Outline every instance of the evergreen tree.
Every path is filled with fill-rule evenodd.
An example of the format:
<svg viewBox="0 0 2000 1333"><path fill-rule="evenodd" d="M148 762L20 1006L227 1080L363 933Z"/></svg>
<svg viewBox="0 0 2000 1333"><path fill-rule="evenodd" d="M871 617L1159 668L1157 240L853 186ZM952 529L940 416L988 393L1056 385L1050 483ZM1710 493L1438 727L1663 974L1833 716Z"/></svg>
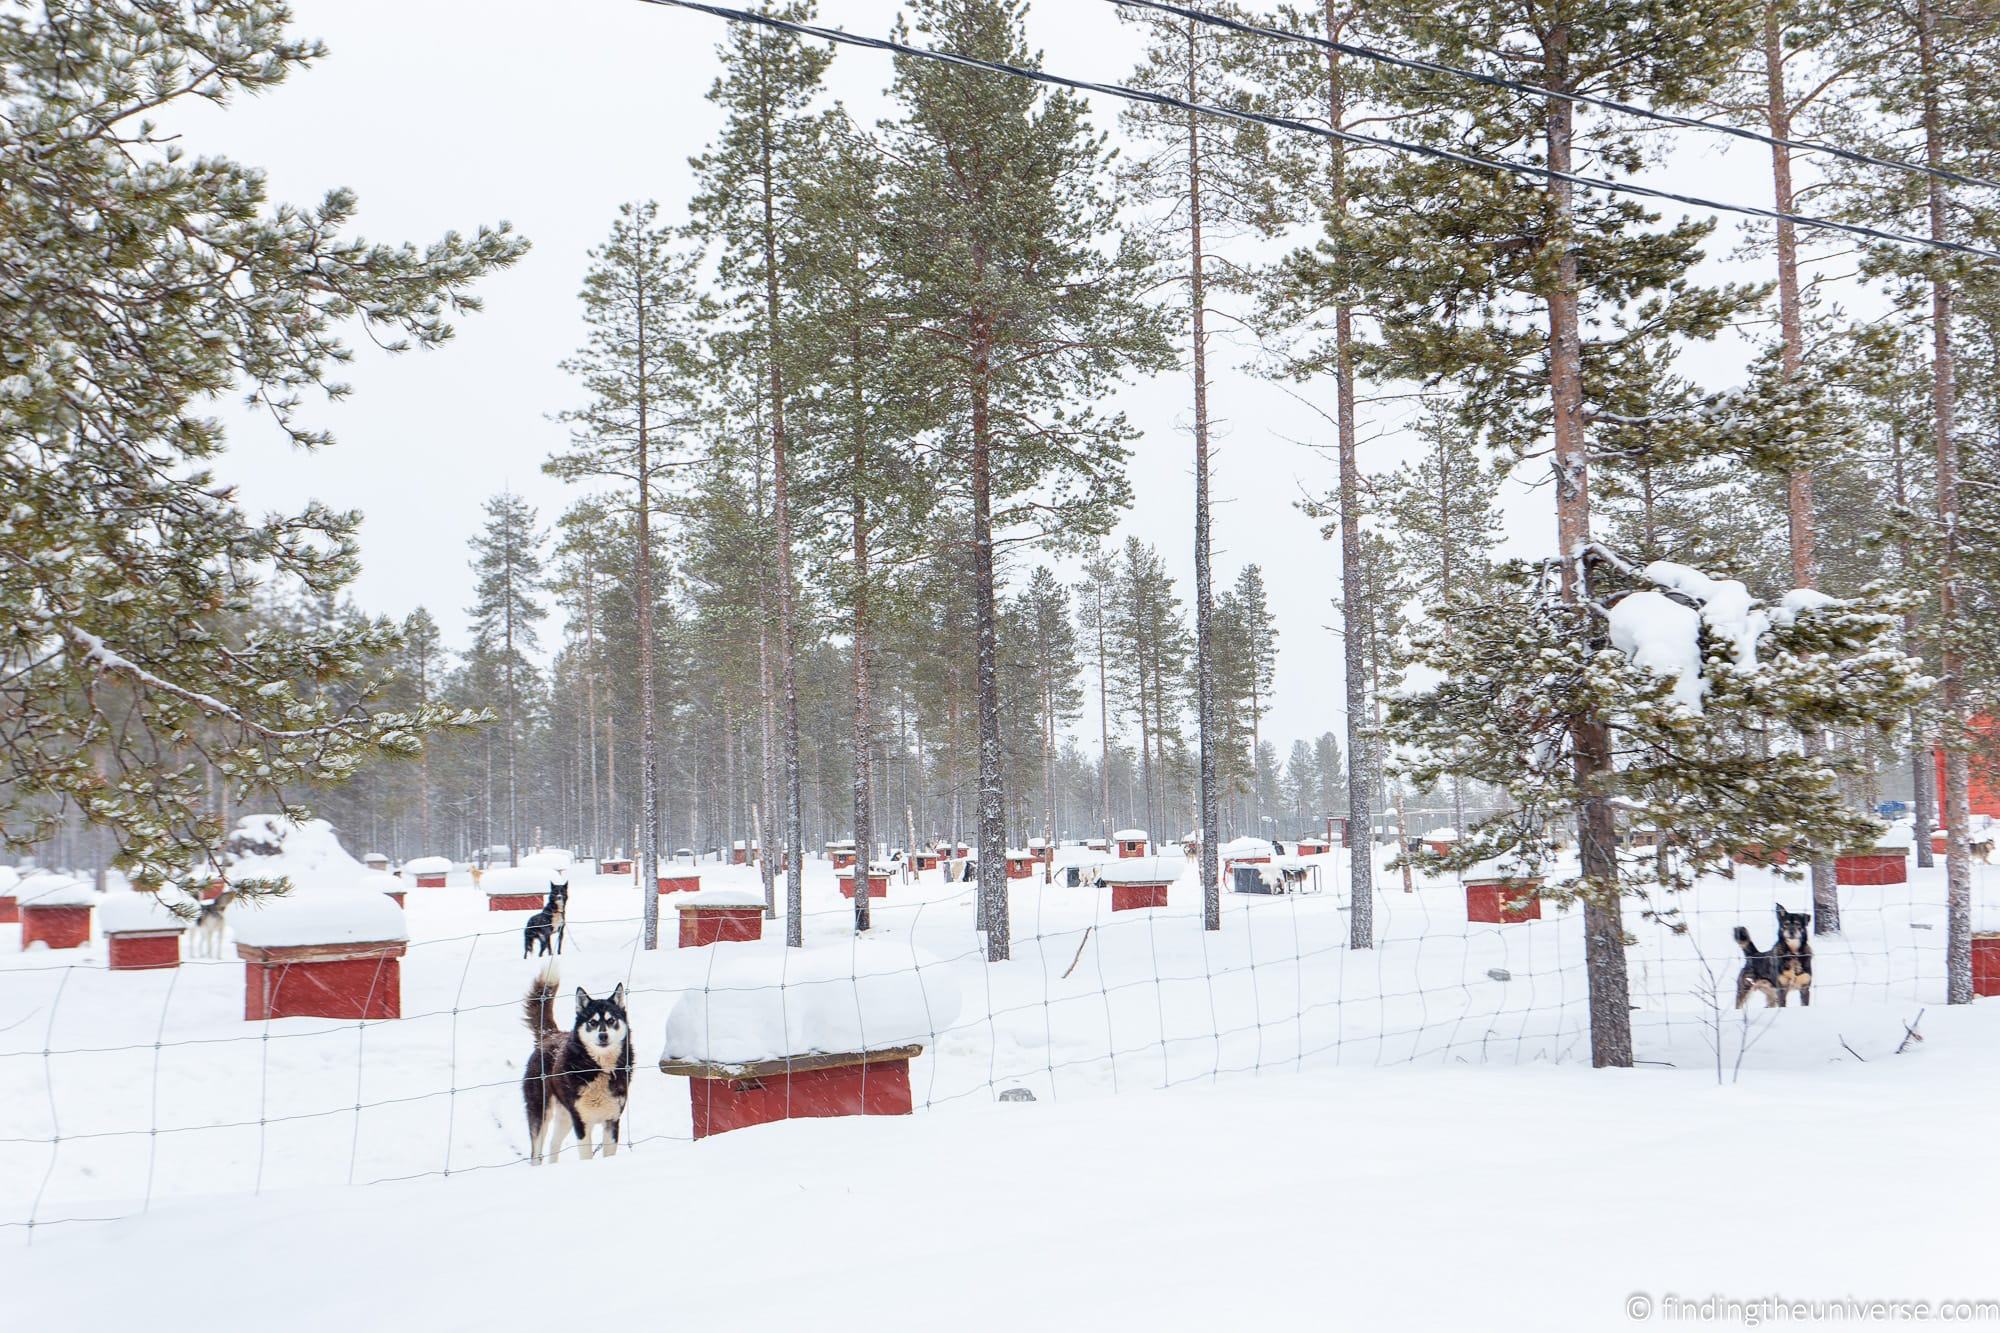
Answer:
<svg viewBox="0 0 2000 1333"><path fill-rule="evenodd" d="M1090 407L1125 370L1162 365L1166 349L1153 314L1138 298L1144 264L1130 242L1109 250L1103 238L1117 235L1115 211L1105 192L1108 151L1079 98L1045 92L1029 81L900 57L893 91L903 116L892 128L890 202L896 255L917 354L948 394L953 416L941 431L968 520L976 623L981 921L991 959L1011 956L1004 867L1005 821L999 706L996 532L1017 543L1102 533L1129 495L1123 467L1131 431L1121 416L1105 416ZM1025 0L914 0L909 10L915 28L938 45L972 57L1033 66L1023 33Z"/></svg>
<svg viewBox="0 0 2000 1333"><path fill-rule="evenodd" d="M701 186L689 209L699 233L720 245L718 277L744 330L739 350L758 371L761 422L769 438L777 619L778 713L784 774L782 832L787 878L787 943L802 946L803 808L797 657L799 638L794 561L791 437L789 426L794 373L788 248L802 239L799 195L821 166L824 120L810 109L832 56L785 33L752 24L732 25L718 52L724 71L708 95L724 112L724 124L711 151L691 161ZM811 0L786 0L763 10L787 21L810 22L817 10Z"/></svg>
<svg viewBox="0 0 2000 1333"><path fill-rule="evenodd" d="M518 750L523 727L523 694L533 694L538 673L527 654L539 647L535 625L547 615L538 599L542 581L541 547L546 535L537 530L537 511L518 495L503 493L488 500L484 507L485 525L472 541L475 601L467 610L475 634L470 658L485 675L499 682L505 752L506 822L510 866L517 865L521 846L518 768Z"/></svg>
<svg viewBox="0 0 2000 1333"><path fill-rule="evenodd" d="M675 250L671 233L658 224L655 204L624 204L606 242L592 250L581 298L588 337L583 349L562 364L590 397L586 405L562 414L572 428L572 447L546 461L544 470L567 481L610 481L622 487L605 501L633 521L632 599L638 654L636 677L641 715L640 794L642 885L656 884L660 846L657 606L662 592L656 581L654 518L664 481L699 454L699 321L704 313L694 288L691 259ZM658 895L642 894L645 947L658 947Z"/></svg>
<svg viewBox="0 0 2000 1333"><path fill-rule="evenodd" d="M0 85L6 86L7 129L0 143L0 375L0 493L0 745L0 839L23 851L58 828L65 805L111 833L122 866L151 878L182 874L217 855L225 832L208 789L214 773L221 802L348 780L376 757L417 754L426 735L477 720L439 705L417 711L373 706L369 668L394 650L398 632L389 621L354 619L327 640L271 629L236 638L227 625L249 609L262 580L332 596L355 575L358 516L311 503L298 512L253 518L209 470L226 441L207 408L214 395L241 390L306 450L332 443L299 419L308 393L345 394L333 375L350 354L341 327L353 321L390 350L438 347L452 336L451 314L478 308L470 284L526 250L503 226L420 246L363 243L347 234L357 201L337 188L312 209L268 205L264 173L216 155L191 156L150 118L271 89L325 54L319 43L287 37L288 12L257 0L220 0L206 5L49 5L0 13ZM330 687L303 698L289 682L309 676Z"/></svg>

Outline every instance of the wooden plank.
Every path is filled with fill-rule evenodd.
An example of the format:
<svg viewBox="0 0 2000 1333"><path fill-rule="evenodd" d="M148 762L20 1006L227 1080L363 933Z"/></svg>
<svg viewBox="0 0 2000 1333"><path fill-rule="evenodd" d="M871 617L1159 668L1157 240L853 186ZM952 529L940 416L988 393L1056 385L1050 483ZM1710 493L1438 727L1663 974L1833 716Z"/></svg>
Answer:
<svg viewBox="0 0 2000 1333"><path fill-rule="evenodd" d="M264 964L298 963L330 960L404 956L407 946L407 941L374 941L336 944L260 947L240 943L236 945L239 957L249 962Z"/></svg>
<svg viewBox="0 0 2000 1333"><path fill-rule="evenodd" d="M872 1052L810 1055L744 1064L711 1064L663 1059L659 1063L662 1073L693 1078L728 1080L769 1077L820 1070L910 1060L924 1051L920 1044Z"/></svg>

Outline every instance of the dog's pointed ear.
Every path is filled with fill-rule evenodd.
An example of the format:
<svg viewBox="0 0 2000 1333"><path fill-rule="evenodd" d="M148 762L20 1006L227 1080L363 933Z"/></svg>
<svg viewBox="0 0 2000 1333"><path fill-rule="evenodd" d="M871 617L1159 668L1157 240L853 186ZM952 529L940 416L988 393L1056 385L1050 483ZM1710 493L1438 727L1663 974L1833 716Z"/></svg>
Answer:
<svg viewBox="0 0 2000 1333"><path fill-rule="evenodd" d="M591 998L585 989L579 986L576 992L575 1000L577 1008L580 1012L590 1005Z"/></svg>
<svg viewBox="0 0 2000 1333"><path fill-rule="evenodd" d="M619 983L609 998L611 1004L622 1008L625 1000L625 987L624 983Z"/></svg>

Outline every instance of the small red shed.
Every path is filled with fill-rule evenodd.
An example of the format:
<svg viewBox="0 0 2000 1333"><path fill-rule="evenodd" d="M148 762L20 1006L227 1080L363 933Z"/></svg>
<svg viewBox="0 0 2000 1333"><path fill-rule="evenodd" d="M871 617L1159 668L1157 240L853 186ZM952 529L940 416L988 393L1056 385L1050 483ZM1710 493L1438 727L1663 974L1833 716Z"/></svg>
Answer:
<svg viewBox="0 0 2000 1333"><path fill-rule="evenodd" d="M403 913L384 894L366 889L338 890L304 890L260 905L256 911L231 913L230 925L245 967L245 1019L251 1021L295 1017L316 1017L349 1020L382 1020L400 1018L400 961L406 950L407 934Z"/></svg>
<svg viewBox="0 0 2000 1333"><path fill-rule="evenodd" d="M750 890L710 889L684 895L674 903L679 919L678 943L681 948L703 947L715 943L756 941L762 938L764 903L760 896Z"/></svg>
<svg viewBox="0 0 2000 1333"><path fill-rule="evenodd" d="M176 968L180 964L182 936L191 922L171 909L175 900L194 906L196 901L171 888L157 892L134 892L107 894L99 909L99 927L107 946L108 969L115 971Z"/></svg>
<svg viewBox="0 0 2000 1333"><path fill-rule="evenodd" d="M92 909L99 898L91 882L44 870L37 870L22 878L15 891L19 906L22 949L38 942L48 949L80 948L89 942Z"/></svg>
<svg viewBox="0 0 2000 1333"><path fill-rule="evenodd" d="M1113 837L1119 858L1143 858L1148 855L1149 837L1147 831L1135 829L1119 830Z"/></svg>
<svg viewBox="0 0 2000 1333"><path fill-rule="evenodd" d="M1111 908L1113 912L1167 907L1169 899L1169 886L1180 877L1183 861L1148 857L1122 857L1098 870L1098 882L1111 890Z"/></svg>
<svg viewBox="0 0 2000 1333"><path fill-rule="evenodd" d="M1469 878L1464 882L1468 922L1506 924L1541 919L1541 902L1538 892L1544 881L1538 877L1517 877L1494 876Z"/></svg>

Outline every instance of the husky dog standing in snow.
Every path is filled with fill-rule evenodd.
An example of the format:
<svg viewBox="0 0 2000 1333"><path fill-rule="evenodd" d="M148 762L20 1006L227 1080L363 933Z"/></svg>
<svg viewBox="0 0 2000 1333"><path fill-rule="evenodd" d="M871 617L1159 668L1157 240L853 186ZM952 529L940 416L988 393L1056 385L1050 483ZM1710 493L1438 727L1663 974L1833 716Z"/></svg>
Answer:
<svg viewBox="0 0 2000 1333"><path fill-rule="evenodd" d="M225 890L213 900L202 904L191 932L192 936L190 957L220 959L222 952L222 943L226 912L236 896L235 890Z"/></svg>
<svg viewBox="0 0 2000 1333"><path fill-rule="evenodd" d="M527 993L524 1016L536 1043L526 1065L522 1084L531 1142L531 1160L538 1165L544 1160L544 1138L553 1129L546 1156L554 1161L570 1131L578 1138L579 1154L585 1161L595 1155L590 1132L601 1126L600 1142L605 1156L615 1156L633 1070L633 1055L622 983L605 1000L596 1000L580 987L576 990L574 1027L565 1033L556 1027L554 1009L558 983L556 964L546 963Z"/></svg>
<svg viewBox="0 0 2000 1333"><path fill-rule="evenodd" d="M1735 927L1734 938L1746 957L1737 982L1736 1009L1742 1009L1753 992L1763 994L1767 1008L1774 1004L1784 1008L1789 993L1796 991L1803 1006L1809 1006L1812 980L1812 952L1809 935L1811 920L1810 914L1789 912L1781 905L1776 905L1778 937L1769 951L1757 950L1746 928Z"/></svg>
<svg viewBox="0 0 2000 1333"><path fill-rule="evenodd" d="M566 872L559 870L552 876L546 905L529 919L524 928L524 958L531 956L539 945L541 955L560 954L566 937L566 911L568 888Z"/></svg>

